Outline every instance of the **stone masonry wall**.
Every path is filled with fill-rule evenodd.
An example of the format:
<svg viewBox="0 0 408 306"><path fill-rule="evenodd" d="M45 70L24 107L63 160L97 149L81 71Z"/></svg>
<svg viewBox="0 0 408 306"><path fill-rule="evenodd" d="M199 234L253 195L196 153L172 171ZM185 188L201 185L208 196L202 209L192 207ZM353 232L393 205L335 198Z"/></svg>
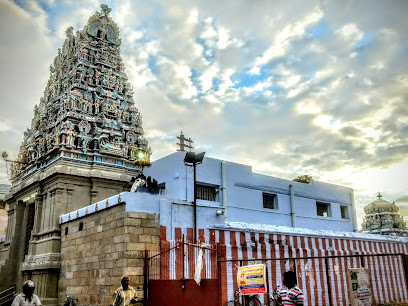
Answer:
<svg viewBox="0 0 408 306"><path fill-rule="evenodd" d="M68 295L78 299L78 305L109 305L113 291L120 286L120 279L122 275L129 275L131 279L130 284L138 291L138 297L143 298L144 250L159 250L160 232L159 215L142 212L126 212L124 203L118 205L63 224L61 226L61 269L59 282L58 305L62 304ZM67 227L69 232L65 235ZM82 223L82 230L79 229Z"/></svg>

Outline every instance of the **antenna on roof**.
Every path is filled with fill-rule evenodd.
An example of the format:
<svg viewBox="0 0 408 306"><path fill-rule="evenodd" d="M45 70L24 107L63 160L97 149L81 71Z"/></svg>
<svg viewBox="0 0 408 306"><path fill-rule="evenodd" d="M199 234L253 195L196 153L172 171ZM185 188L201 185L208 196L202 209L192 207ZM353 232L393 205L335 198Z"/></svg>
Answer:
<svg viewBox="0 0 408 306"><path fill-rule="evenodd" d="M193 142L194 141L190 139L192 138L187 138L184 136L182 130L179 136L176 137L180 140L180 142L176 144L179 145L179 149L176 151L182 151L184 152L186 148L190 150L189 151L190 153L193 148L192 144Z"/></svg>

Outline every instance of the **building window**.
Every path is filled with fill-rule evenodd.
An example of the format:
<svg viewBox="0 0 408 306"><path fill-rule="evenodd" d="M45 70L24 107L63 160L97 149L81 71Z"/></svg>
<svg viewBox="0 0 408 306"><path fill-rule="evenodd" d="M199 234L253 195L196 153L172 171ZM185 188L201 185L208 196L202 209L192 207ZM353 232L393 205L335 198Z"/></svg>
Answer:
<svg viewBox="0 0 408 306"><path fill-rule="evenodd" d="M79 231L82 231L83 229L83 222L80 222L79 225Z"/></svg>
<svg viewBox="0 0 408 306"><path fill-rule="evenodd" d="M65 235L68 235L68 227L66 227L65 230Z"/></svg>
<svg viewBox="0 0 408 306"><path fill-rule="evenodd" d="M265 194L264 192L263 197L263 208L272 209L276 209L276 195L272 194Z"/></svg>
<svg viewBox="0 0 408 306"><path fill-rule="evenodd" d="M209 201L217 201L217 187L215 186L199 184L196 184L196 195L197 199Z"/></svg>
<svg viewBox="0 0 408 306"><path fill-rule="evenodd" d="M347 219L349 218L348 213L348 207L346 206L341 205L340 207L341 211L341 218L343 219Z"/></svg>
<svg viewBox="0 0 408 306"><path fill-rule="evenodd" d="M316 202L317 214L319 216L325 217L329 217L330 215L330 204L326 203L318 202Z"/></svg>

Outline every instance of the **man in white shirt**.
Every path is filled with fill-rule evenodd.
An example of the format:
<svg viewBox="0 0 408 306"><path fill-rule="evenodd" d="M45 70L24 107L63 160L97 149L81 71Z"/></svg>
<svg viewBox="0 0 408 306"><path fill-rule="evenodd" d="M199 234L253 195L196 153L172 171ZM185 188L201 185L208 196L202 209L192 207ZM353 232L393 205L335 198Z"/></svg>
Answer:
<svg viewBox="0 0 408 306"><path fill-rule="evenodd" d="M112 298L111 306L127 306L132 304L136 304L138 298L136 295L136 291L133 287L129 286L130 278L130 277L126 275L121 277L121 284L122 286L115 290L115 291Z"/></svg>

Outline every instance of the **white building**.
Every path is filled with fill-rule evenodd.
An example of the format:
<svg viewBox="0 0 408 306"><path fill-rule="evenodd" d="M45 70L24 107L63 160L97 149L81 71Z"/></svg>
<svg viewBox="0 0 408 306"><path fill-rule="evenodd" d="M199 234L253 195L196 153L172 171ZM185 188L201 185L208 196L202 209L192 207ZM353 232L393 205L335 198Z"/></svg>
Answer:
<svg viewBox="0 0 408 306"><path fill-rule="evenodd" d="M246 165L205 157L202 164L197 165L196 179L197 183L197 228L206 228L229 222L239 222L316 229L327 229L346 232L357 231L353 189L331 184L313 181L308 184L300 183L261 174L253 173L251 167ZM183 160L187 152L176 152L154 162L150 168L144 170L145 175L154 178L164 190L160 196L148 197L154 202L159 201L155 210L153 202L149 210L160 212L161 225L165 226L169 229L176 227L193 227L193 204L194 197L193 168L185 165Z"/></svg>

